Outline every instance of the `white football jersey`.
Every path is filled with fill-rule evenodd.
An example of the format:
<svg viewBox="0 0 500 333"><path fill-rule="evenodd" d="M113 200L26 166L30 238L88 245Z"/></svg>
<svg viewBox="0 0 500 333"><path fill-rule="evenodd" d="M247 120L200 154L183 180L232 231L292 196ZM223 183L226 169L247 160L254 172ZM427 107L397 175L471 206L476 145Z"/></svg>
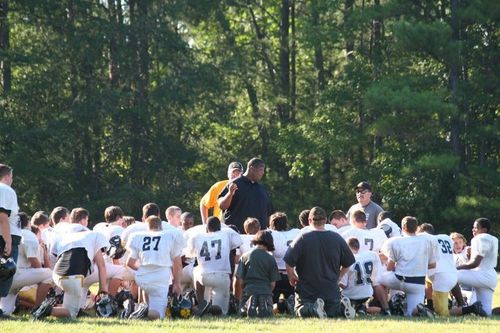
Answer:
<svg viewBox="0 0 500 333"><path fill-rule="evenodd" d="M427 237L417 236L392 237L385 243L382 249L383 254L396 263L395 273L402 276L413 277L425 276L428 271L428 265L436 262L434 249Z"/></svg>
<svg viewBox="0 0 500 333"><path fill-rule="evenodd" d="M346 224L342 226L338 228L337 227L337 232L345 239L344 235L352 229L353 229L353 226L349 224Z"/></svg>
<svg viewBox="0 0 500 333"><path fill-rule="evenodd" d="M372 283L376 281L378 275L381 271L381 265L379 257L374 251L366 251L360 253L354 254L355 259L355 263L349 267L349 271L344 275L340 283L347 287L342 290L342 294L350 299L358 300L373 296L373 290Z"/></svg>
<svg viewBox="0 0 500 333"><path fill-rule="evenodd" d="M121 239L123 244L127 244L130 236L134 233L137 232L141 232L148 231L148 227L146 223L136 221L136 223L134 223L126 227L121 234ZM166 230L177 229L173 227L167 222L165 221L162 221L162 230ZM179 230L179 235L183 235L182 234Z"/></svg>
<svg viewBox="0 0 500 333"><path fill-rule="evenodd" d="M241 234L242 243L239 247L237 251L237 255L241 255L251 250L254 246L251 242L255 235L243 234Z"/></svg>
<svg viewBox="0 0 500 333"><path fill-rule="evenodd" d="M78 223L60 222L54 228L55 232L61 234L71 233L76 232L84 231L88 231L90 230L86 227Z"/></svg>
<svg viewBox="0 0 500 333"><path fill-rule="evenodd" d="M54 265L57 260L57 256L62 252L58 252L57 247L61 240L62 239L66 238L67 235L74 233L78 233L84 231L89 231L88 228L78 223L60 222L55 227L51 229L53 231L47 231L45 235L47 236L46 244L49 256L49 258Z"/></svg>
<svg viewBox="0 0 500 333"><path fill-rule="evenodd" d="M437 246L436 253L436 268L430 271L428 275L432 275L433 271L436 273L444 273L457 274L457 271L455 265L453 253L453 241L448 234L442 234L432 236L435 242L435 246Z"/></svg>
<svg viewBox="0 0 500 333"><path fill-rule="evenodd" d="M382 229L388 238L390 238L402 236L401 228L394 222L389 218L386 218L379 223L377 227L378 229Z"/></svg>
<svg viewBox="0 0 500 333"><path fill-rule="evenodd" d="M42 230L41 233L41 240L46 244L50 243L49 242L50 235L54 232L54 228L49 226L48 228Z"/></svg>
<svg viewBox="0 0 500 333"><path fill-rule="evenodd" d="M492 235L485 233L481 233L472 238L471 243L471 258L474 258L478 255L482 256L483 258L480 263L476 270L490 270L495 268L497 264L498 248L498 239Z"/></svg>
<svg viewBox="0 0 500 333"><path fill-rule="evenodd" d="M198 234L188 240L187 251L188 256L197 258L198 266L202 273L207 273L218 272L229 273L231 272L229 256L230 256L230 251L242 245L242 240L239 234L228 227L216 232L211 232L204 234Z"/></svg>
<svg viewBox="0 0 500 333"><path fill-rule="evenodd" d="M143 267L149 266L172 267L174 259L182 254L183 246L179 246L177 234L171 230L162 230L160 231L155 231L137 232L131 235L126 246L130 253L130 257L134 259L138 259Z"/></svg>
<svg viewBox="0 0 500 333"><path fill-rule="evenodd" d="M293 233L288 233L288 231L282 231L270 230L272 234L275 251L271 252L276 261L279 270L286 270L286 265L283 259L288 248L290 243L292 242L294 237L291 239L288 238L288 236L293 236Z"/></svg>
<svg viewBox="0 0 500 333"><path fill-rule="evenodd" d="M92 230L100 233L103 234L108 241L113 237L118 235L120 238L123 233L125 229L119 225L115 225L103 222L96 225Z"/></svg>
<svg viewBox="0 0 500 333"><path fill-rule="evenodd" d="M19 246L19 252L17 266L19 268L31 268L31 264L28 258L35 258L39 259L39 242L34 233L27 229L21 229L21 242Z"/></svg>
<svg viewBox="0 0 500 333"><path fill-rule="evenodd" d="M109 243L102 234L92 231L83 231L81 232L77 232L64 234L60 234L52 248L52 252L57 256L65 252L75 248L86 248L88 258L92 263L96 253L102 249L107 247Z"/></svg>
<svg viewBox="0 0 500 333"><path fill-rule="evenodd" d="M287 231L283 232L286 240L287 246L289 246L296 237L301 234L301 230L296 228L292 228Z"/></svg>
<svg viewBox="0 0 500 333"><path fill-rule="evenodd" d="M357 238L360 244L359 252L370 251L379 252L383 245L387 241L387 237L383 230L375 228L373 229L361 229L353 226L350 230L345 231L342 236L347 242L347 239L352 237Z"/></svg>
<svg viewBox="0 0 500 333"><path fill-rule="evenodd" d="M110 224L107 222L100 222L93 226L92 230L95 231L103 233L103 229L104 231Z"/></svg>
<svg viewBox="0 0 500 333"><path fill-rule="evenodd" d="M455 253L453 254L455 265L456 266L464 265L465 264L469 261L467 257L467 248L469 247L467 247L460 253Z"/></svg>
<svg viewBox="0 0 500 333"><path fill-rule="evenodd" d="M11 235L21 236L21 229L20 220L18 215L19 209L16 192L8 185L0 182L0 207L11 212L8 218L9 222L10 230Z"/></svg>

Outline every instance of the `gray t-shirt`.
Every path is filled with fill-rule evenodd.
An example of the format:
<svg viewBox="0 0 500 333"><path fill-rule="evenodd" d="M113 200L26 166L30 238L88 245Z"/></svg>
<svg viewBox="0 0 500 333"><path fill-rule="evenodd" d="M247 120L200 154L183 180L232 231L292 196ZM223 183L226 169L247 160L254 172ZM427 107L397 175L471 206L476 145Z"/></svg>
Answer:
<svg viewBox="0 0 500 333"><path fill-rule="evenodd" d="M252 295L265 295L272 296L271 282L282 280L274 257L265 251L259 248L255 248L245 253L241 256L236 274L236 276L244 281L244 293L249 296Z"/></svg>
<svg viewBox="0 0 500 333"><path fill-rule="evenodd" d="M383 208L379 206L379 205L372 201L370 201L368 205L363 207L360 203L354 204L356 205L351 206L346 215L349 222L352 224L351 219L351 214L355 212L357 210L362 210L365 212L367 220L367 229L371 229L377 227L377 218L379 213L383 211Z"/></svg>

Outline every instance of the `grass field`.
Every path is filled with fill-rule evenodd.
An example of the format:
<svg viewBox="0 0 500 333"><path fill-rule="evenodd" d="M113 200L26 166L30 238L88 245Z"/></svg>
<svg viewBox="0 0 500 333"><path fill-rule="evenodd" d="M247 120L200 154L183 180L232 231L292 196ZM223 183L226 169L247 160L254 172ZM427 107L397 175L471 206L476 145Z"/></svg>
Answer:
<svg viewBox="0 0 500 333"><path fill-rule="evenodd" d="M243 319L235 317L215 318L208 316L201 319L195 318L187 320L168 320L152 322L146 321L122 321L118 319L82 318L75 321L51 318L37 322L32 322L29 316L25 315L9 321L0 321L0 333L8 332L23 333L68 333L83 332L106 333L122 333L177 332L181 333L200 332L283 332L319 332L354 333L358 332L381 333L404 333L408 332L429 333L439 332L460 333L500 333L500 316L487 319L473 316L453 318L421 319L410 319L399 317L376 317L357 319L350 321L343 319L303 319L281 316L270 319ZM498 287L495 293L493 307L500 306L500 291Z"/></svg>

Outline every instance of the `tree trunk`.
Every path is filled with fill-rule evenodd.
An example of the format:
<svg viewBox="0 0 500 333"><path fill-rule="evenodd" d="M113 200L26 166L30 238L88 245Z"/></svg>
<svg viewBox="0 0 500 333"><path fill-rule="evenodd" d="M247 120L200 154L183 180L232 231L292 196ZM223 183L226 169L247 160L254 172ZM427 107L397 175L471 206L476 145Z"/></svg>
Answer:
<svg viewBox="0 0 500 333"><path fill-rule="evenodd" d="M290 18L290 5L289 0L282 0L281 11L280 34L280 50L279 54L280 64L280 93L281 97L278 107L278 114L281 122L284 124L288 123L290 117L289 113L290 87L290 55L289 40Z"/></svg>
<svg viewBox="0 0 500 333"><path fill-rule="evenodd" d="M296 100L297 96L296 91L296 59L297 47L296 42L295 9L295 0L291 0L291 40L292 38L291 45L291 81L290 104L290 122L295 122L296 112Z"/></svg>
<svg viewBox="0 0 500 333"><path fill-rule="evenodd" d="M118 52L117 29L119 25L117 16L117 12L115 0L108 0L108 19L111 26L111 30L113 30L109 32L109 76L111 87L115 88L118 87L119 83L118 60L117 57ZM122 6L119 2L117 6Z"/></svg>
<svg viewBox="0 0 500 333"><path fill-rule="evenodd" d="M130 8L130 16L132 31L130 40L135 52L135 60L134 77L132 85L132 91L134 91L134 99L133 106L135 119L130 119L131 123L131 133L134 133L131 140L131 154L130 158L131 166L130 171L132 183L139 186L146 186L146 179L144 171L146 158L144 155L146 151L145 142L147 142L148 136L145 126L149 121L148 117L149 103L149 74L150 58L148 48L149 44L147 27L148 1L130 0L129 4Z"/></svg>
<svg viewBox="0 0 500 333"><path fill-rule="evenodd" d="M450 76L449 83L451 94L451 103L456 106L457 113L451 116L451 146L453 152L460 160L460 170L463 170L463 161L462 146L460 137L461 131L461 126L460 122L461 110L458 94L459 86L460 56L459 54L453 57L449 65ZM459 6L459 0L451 0L451 18L452 38L452 42L459 43L460 39L460 26L458 14Z"/></svg>
<svg viewBox="0 0 500 333"><path fill-rule="evenodd" d="M0 48L2 52L7 53L10 47L10 29L8 21L9 1L7 0L1 0L0 3ZM12 73L11 70L11 60L7 57L0 60L0 65L2 72L1 77L1 81L3 92L9 92L11 88Z"/></svg>

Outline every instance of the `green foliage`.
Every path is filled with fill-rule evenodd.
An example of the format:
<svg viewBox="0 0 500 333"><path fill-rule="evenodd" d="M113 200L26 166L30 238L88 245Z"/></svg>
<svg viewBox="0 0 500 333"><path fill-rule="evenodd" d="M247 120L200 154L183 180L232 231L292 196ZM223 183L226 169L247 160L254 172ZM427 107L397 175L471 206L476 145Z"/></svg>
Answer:
<svg viewBox="0 0 500 333"><path fill-rule="evenodd" d="M21 208L29 213L39 209L49 210L56 205L83 206L91 210L94 220L100 220L105 206L116 203L138 218L142 204L152 200L164 207L174 204L196 213L200 197L212 183L226 177L226 165L233 160L245 161L257 155L266 161L267 171L264 182L271 194L275 208L286 212L292 224L301 210L316 205L347 210L355 199L352 186L362 180L372 181L376 199L397 216L414 215L445 230L468 230L474 217L482 215L498 221L499 173L499 77L498 6L487 0L471 0L452 10L450 1L352 1L303 1L122 1L9 1L10 46L0 50L1 61L10 60L12 72L11 88L0 93L0 161L14 165Z"/></svg>

